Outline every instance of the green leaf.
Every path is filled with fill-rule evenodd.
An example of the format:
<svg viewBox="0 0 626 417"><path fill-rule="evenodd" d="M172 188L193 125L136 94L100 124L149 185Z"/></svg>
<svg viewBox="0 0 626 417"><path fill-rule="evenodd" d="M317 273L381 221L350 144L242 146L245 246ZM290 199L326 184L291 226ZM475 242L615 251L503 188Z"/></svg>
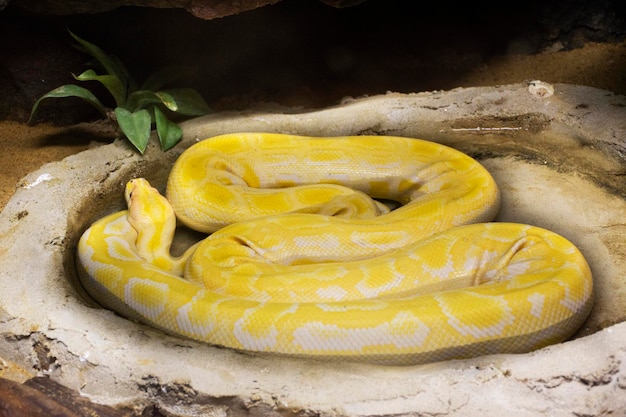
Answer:
<svg viewBox="0 0 626 417"><path fill-rule="evenodd" d="M162 100L155 92L146 90L138 90L129 95L128 99L126 103L125 108L131 111L136 111L143 108L147 108L149 106L162 103Z"/></svg>
<svg viewBox="0 0 626 417"><path fill-rule="evenodd" d="M68 29L69 34L78 42L84 52L94 57L100 64L108 74L117 77L125 86L131 79L127 70L120 60L114 57L110 56L97 46L83 39L76 35Z"/></svg>
<svg viewBox="0 0 626 417"><path fill-rule="evenodd" d="M143 109L132 113L124 108L118 107L115 111L116 118L121 130L140 153L143 154L147 146L150 135L151 127L151 116L147 110Z"/></svg>
<svg viewBox="0 0 626 417"><path fill-rule="evenodd" d="M106 108L93 93L85 88L75 85L64 85L52 90L45 94L36 101L32 108L28 124L30 122L38 108L38 107L42 100L49 98L77 97L84 100L96 108L102 115L106 117Z"/></svg>
<svg viewBox="0 0 626 417"><path fill-rule="evenodd" d="M168 89L157 92L158 95L164 97L166 96L175 102L176 106L176 110L172 110L177 113L188 116L199 116L207 114L210 110L208 105L196 90L188 88L180 88L176 89Z"/></svg>
<svg viewBox="0 0 626 417"><path fill-rule="evenodd" d="M77 76L73 75L76 80L83 81L97 81L103 84L112 95L118 107L124 105L126 100L126 89L123 83L118 77L109 74L105 75L98 75L94 70L90 69Z"/></svg>
<svg viewBox="0 0 626 417"><path fill-rule="evenodd" d="M166 151L170 149L178 143L182 137L182 130L176 123L172 122L155 106L154 111L156 122L156 127L162 150Z"/></svg>
<svg viewBox="0 0 626 417"><path fill-rule="evenodd" d="M164 92L156 92L145 90L138 90L130 95L125 108L132 111L142 108L146 108L149 106L157 104L162 104L170 110L173 111L177 111L178 105L172 96Z"/></svg>
<svg viewBox="0 0 626 417"><path fill-rule="evenodd" d="M180 111L179 110L179 105L175 98L170 94L164 91L159 91L155 93L160 99L163 105L171 111L176 112Z"/></svg>

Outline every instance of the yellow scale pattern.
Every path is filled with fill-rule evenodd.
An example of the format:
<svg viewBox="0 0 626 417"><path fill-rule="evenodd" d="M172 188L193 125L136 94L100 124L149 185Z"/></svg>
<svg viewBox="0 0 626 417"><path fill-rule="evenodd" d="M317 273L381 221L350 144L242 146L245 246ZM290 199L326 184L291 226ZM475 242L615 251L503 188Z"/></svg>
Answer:
<svg viewBox="0 0 626 417"><path fill-rule="evenodd" d="M491 222L499 209L499 193L493 178L479 163L461 152L433 142L399 137L352 137L318 138L262 133L220 135L197 143L182 154L171 171L165 198L144 179L133 179L126 186L128 209L96 221L81 237L78 247L78 273L87 291L106 308L177 335L239 350L316 358L348 360L388 364L415 364L494 353L526 352L565 340L580 327L592 308L592 276L585 259L573 244L553 232L528 225ZM187 226L211 234L176 259L169 254L177 219ZM396 201L400 206L392 210L379 201Z"/></svg>

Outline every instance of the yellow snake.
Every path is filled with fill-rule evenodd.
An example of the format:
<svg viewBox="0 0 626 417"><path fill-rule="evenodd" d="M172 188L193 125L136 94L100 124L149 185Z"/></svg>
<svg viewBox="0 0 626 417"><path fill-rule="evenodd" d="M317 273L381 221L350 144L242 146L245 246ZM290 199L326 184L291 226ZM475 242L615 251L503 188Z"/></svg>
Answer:
<svg viewBox="0 0 626 417"><path fill-rule="evenodd" d="M127 211L118 212L95 222L82 236L78 245L79 276L87 291L104 306L123 315L177 335L243 351L390 364L414 364L495 353L526 352L567 339L582 324L592 307L592 280L589 267L578 249L563 237L544 229L523 224L491 223L499 207L499 193L493 178L477 161L449 147L423 140L394 137L365 137L311 138L278 134L250 133L219 136L202 141L184 151L173 167L167 184L167 200L144 179L132 179L126 186ZM174 213L184 225L212 234L177 258L170 257L170 246L176 225Z"/></svg>

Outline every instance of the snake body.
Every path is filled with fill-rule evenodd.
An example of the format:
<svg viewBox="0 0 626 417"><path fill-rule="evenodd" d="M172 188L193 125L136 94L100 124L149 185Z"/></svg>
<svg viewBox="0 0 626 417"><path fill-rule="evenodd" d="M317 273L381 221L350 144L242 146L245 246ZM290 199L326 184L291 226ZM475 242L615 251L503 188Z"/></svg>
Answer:
<svg viewBox="0 0 626 417"><path fill-rule="evenodd" d="M265 352L311 358L339 359L390 364L414 364L495 353L527 352L566 339L581 326L592 306L592 272L578 249L566 239L548 230L528 225L492 222L499 207L499 193L493 178L477 161L454 149L428 141L395 137L308 138L288 135L249 133L225 135L203 140L183 152L170 173L166 199L144 179L132 179L126 186L127 209L99 220L83 233L78 245L79 276L87 291L102 305L125 316L181 336L244 351ZM175 259L169 252L177 218L182 224L212 234ZM392 209L380 201L398 203Z"/></svg>

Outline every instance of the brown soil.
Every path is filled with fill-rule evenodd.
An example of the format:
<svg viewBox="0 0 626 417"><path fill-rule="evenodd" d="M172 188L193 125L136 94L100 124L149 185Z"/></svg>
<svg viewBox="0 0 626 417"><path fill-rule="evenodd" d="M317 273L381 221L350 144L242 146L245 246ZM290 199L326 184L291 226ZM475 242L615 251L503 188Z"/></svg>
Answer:
<svg viewBox="0 0 626 417"><path fill-rule="evenodd" d="M1 121L0 126L0 209L4 207L13 194L21 178L27 174L37 169L46 163L59 160L88 148L91 141L102 137L98 123L84 124L67 127L62 127L45 124L31 126L13 121Z"/></svg>

